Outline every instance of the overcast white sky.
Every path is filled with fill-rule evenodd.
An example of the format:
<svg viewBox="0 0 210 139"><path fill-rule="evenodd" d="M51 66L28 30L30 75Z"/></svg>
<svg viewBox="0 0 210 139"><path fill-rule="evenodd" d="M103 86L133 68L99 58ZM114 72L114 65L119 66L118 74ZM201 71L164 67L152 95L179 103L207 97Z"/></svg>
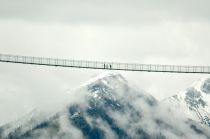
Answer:
<svg viewBox="0 0 210 139"><path fill-rule="evenodd" d="M209 0L178 0L174 1L166 0L101 0L38 0L34 1L30 0L0 0L0 53L61 58L106 61L130 62L143 63L198 65L210 65L209 61L210 57L210 21ZM71 89L76 87L94 75L103 71L79 69L61 68L10 64L0 63L0 124L13 120L35 107L44 107L53 109L52 104L59 107L64 98L64 93ZM124 77L137 86L147 91L160 100L177 93L187 88L190 84L199 79L209 75L189 74L146 73L136 72L120 72Z"/></svg>

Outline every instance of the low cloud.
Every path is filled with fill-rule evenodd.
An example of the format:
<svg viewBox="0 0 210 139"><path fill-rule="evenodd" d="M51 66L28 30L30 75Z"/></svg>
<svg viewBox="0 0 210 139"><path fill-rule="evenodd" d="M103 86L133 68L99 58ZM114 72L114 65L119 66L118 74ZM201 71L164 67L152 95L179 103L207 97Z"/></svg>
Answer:
<svg viewBox="0 0 210 139"><path fill-rule="evenodd" d="M167 105L160 103L147 93L135 87L132 87L121 75L114 73L106 73L99 76L100 78L94 80L94 78L74 91L69 94L69 102L66 108L47 118L43 121L40 121L38 125L28 130L28 134L32 137L57 138L69 138L67 137L76 138L86 138L94 136L98 136L100 138L123 138L121 137L130 138L153 138L164 139L168 138L179 139L186 139L190 138L195 139L199 138L204 139L210 138L209 127L188 119L187 116L180 112ZM26 137L24 132L22 136ZM13 134L13 136L17 136L17 134Z"/></svg>

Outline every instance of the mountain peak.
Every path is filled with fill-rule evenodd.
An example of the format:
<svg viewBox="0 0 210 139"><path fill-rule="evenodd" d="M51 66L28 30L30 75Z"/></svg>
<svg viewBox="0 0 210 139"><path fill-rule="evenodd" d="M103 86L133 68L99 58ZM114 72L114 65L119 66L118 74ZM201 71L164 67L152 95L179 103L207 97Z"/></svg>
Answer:
<svg viewBox="0 0 210 139"><path fill-rule="evenodd" d="M113 83L117 84L115 83L120 84L126 84L127 82L127 80L120 74L116 72L110 71L107 71L103 72L94 76L86 82L83 84L81 85L84 86L88 86L92 84L96 84L100 82L104 84L110 83L114 84Z"/></svg>
<svg viewBox="0 0 210 139"><path fill-rule="evenodd" d="M202 80L204 81L203 82L201 86L201 89L204 93L209 94L210 94L210 78L206 78Z"/></svg>
<svg viewBox="0 0 210 139"><path fill-rule="evenodd" d="M43 138L48 139L53 138L57 139L58 138L66 139L70 138L77 139L75 138L94 139L104 139L115 138L134 139L138 138L153 139L180 138L210 138L209 131L196 122L194 123L190 121L184 122L175 115L173 116L170 111L164 107L160 107L158 102L153 97L148 94L130 86L123 76L118 73L112 72L104 72L92 78L76 91L76 94L73 99L77 100L76 96L79 96L78 101L73 101L61 111L55 111L55 114L43 120L35 119L35 121L30 121L25 124L21 125L14 129L10 130L5 129L6 126L0 127L0 138L5 139L28 139ZM201 97L199 93L195 94L187 94L193 98ZM208 84L204 87L208 86Z"/></svg>
<svg viewBox="0 0 210 139"><path fill-rule="evenodd" d="M169 98L164 101L168 102L167 101L173 105L177 108L182 110L188 117L188 118L210 125L210 107L209 109L210 103L210 78L202 78L202 79L195 82L189 87L184 91L179 94Z"/></svg>

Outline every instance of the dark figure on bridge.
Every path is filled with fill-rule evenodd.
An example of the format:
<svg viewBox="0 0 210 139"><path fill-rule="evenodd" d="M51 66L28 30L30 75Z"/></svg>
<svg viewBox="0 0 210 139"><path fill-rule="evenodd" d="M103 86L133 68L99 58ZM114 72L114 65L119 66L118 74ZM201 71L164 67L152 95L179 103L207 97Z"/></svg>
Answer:
<svg viewBox="0 0 210 139"><path fill-rule="evenodd" d="M112 67L112 65L110 65L110 70Z"/></svg>
<svg viewBox="0 0 210 139"><path fill-rule="evenodd" d="M105 63L104 65L104 70L105 68Z"/></svg>

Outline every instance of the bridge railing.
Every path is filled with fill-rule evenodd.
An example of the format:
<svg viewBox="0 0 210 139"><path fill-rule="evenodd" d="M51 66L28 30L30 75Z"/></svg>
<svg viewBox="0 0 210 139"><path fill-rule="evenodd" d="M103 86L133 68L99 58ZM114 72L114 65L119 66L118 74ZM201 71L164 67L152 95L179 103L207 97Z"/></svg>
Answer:
<svg viewBox="0 0 210 139"><path fill-rule="evenodd" d="M203 73L210 74L210 67L208 66L194 66L174 65L165 65L149 64L145 64L127 63L107 62L94 61L78 60L57 59L53 58L34 57L28 56L11 55L5 54L0 54L0 62L20 63L25 64L45 65L50 66L55 66L70 67L85 68L98 69L117 70L137 71L157 72L167 72L186 73Z"/></svg>

